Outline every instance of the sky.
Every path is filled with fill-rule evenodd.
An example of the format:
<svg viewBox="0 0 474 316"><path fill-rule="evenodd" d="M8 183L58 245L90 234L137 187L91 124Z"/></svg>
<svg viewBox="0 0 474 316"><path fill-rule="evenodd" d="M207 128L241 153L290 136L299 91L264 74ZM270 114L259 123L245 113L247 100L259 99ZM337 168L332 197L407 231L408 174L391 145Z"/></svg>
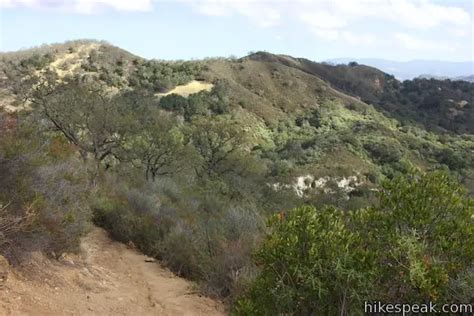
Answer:
<svg viewBox="0 0 474 316"><path fill-rule="evenodd" d="M333 58L381 58L400 61L420 59L455 61L474 61L474 0L211 0L0 0L0 51L12 51L47 44L77 39L94 39L103 40L146 58L169 59L196 59L219 56L243 56L252 51L262 50L320 61Z"/></svg>

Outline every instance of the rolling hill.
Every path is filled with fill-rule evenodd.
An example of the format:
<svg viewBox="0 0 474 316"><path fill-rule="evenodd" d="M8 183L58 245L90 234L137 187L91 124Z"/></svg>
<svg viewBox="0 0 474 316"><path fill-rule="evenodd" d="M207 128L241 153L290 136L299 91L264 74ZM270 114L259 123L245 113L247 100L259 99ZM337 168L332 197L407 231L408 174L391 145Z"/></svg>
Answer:
<svg viewBox="0 0 474 316"><path fill-rule="evenodd" d="M316 310L336 311L350 289L349 301L356 310L380 291L389 302L398 299L460 301L472 296L469 286L472 275L471 227L474 186L474 83L420 78L401 82L378 68L358 64L334 65L260 51L244 57L181 61L148 60L99 41L74 41L0 55L0 254L13 264L22 265L37 251L59 261L65 253L80 252L81 242L93 224L107 230L111 237L155 259L179 276L195 281L206 295L224 300L238 314L261 314L262 300L269 315L283 298L291 297L282 312L298 310L302 299ZM97 256L97 261L112 260L121 254L135 261L116 271L118 279L135 267L144 274L135 278L136 286L117 281L118 288L147 290L148 298L139 293L128 298L144 303L143 310L181 310L154 296L166 289L173 278L167 278L163 287L151 285L142 279L156 279L139 255L111 245L111 255ZM204 311L214 310L215 302L193 296L177 300L182 304L205 305ZM92 236L105 247L111 242L93 230ZM107 299L108 305L92 307L99 311L120 307ZM176 296L190 284L181 281ZM82 289L71 302L79 305ZM7 308L19 308L7 302Z"/></svg>
<svg viewBox="0 0 474 316"><path fill-rule="evenodd" d="M169 91L179 93L181 86L197 79L197 85L192 92L215 97L218 92L226 104L226 112L230 113L252 134L254 145L261 147L262 155L289 166L297 176L309 173L320 176L335 175L347 177L357 175L365 179L383 176L412 164L425 168L438 168L443 164L454 172L460 173L467 183L472 183L474 116L473 92L474 85L469 83L421 79L402 82L378 69L363 65L330 65L293 57L260 52L235 60L222 58L199 61L163 61L142 59L116 47L97 41L77 41L0 55L5 74L1 84L4 100L11 100L10 107L15 105L15 82L19 81L12 70L19 65L26 65L38 72L49 68L60 76L91 76L116 90L136 90L149 95L156 94L157 107ZM199 82L206 88L200 93ZM213 86L213 92L207 91Z"/></svg>

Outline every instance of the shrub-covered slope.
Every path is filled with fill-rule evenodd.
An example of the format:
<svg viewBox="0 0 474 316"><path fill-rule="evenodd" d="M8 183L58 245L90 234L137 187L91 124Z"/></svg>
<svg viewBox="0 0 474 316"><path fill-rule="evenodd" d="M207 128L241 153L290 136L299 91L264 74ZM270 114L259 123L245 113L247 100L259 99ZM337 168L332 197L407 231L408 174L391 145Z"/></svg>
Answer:
<svg viewBox="0 0 474 316"><path fill-rule="evenodd" d="M340 209L340 214L362 214L365 207L380 205L381 182L415 170L444 170L464 184L471 195L474 190L474 137L471 130L472 85L447 81L425 80L400 82L376 69L360 65L332 66L286 56L258 53L239 59L216 58L198 61L163 61L142 59L105 43L82 41L49 46L22 52L1 54L0 100L7 113L0 113L0 170L4 173L0 198L1 219L8 223L24 219L25 225L18 226L1 241L0 251L14 256L18 252L11 240L44 240L36 248L56 255L74 249L91 220L108 230L116 240L133 243L143 252L159 259L177 274L200 281L206 293L232 299L246 291L259 272L258 264L252 261L251 253L258 248L267 231L264 223L266 216L279 212L282 221L287 211L308 203L323 211L327 205ZM332 266L339 256L330 256L327 265ZM68 243L64 236L73 236L75 242ZM428 195L419 205L424 205L432 198ZM336 227L328 226L328 234Z"/></svg>
<svg viewBox="0 0 474 316"><path fill-rule="evenodd" d="M5 91L15 87L12 68L22 66L39 71L50 68L61 76L90 76L115 89L139 91L145 96L167 91L196 79L215 84L212 92L204 91L187 98L171 94L153 101L157 106L184 116L188 121L194 116L231 114L252 137L253 146L257 146L263 156L273 161L274 174L278 176L290 172L293 176L310 173L318 176L335 175L342 176L361 175L365 182L373 182L378 178L405 170L411 164L424 168L436 168L444 166L461 175L466 182L472 181L473 119L473 83L418 79L402 82L374 68L356 64L334 66L312 62L305 59L259 52L237 60L225 59L211 59L202 61L182 62L147 61L106 43L91 41L78 41L1 55L2 67L11 78L2 83Z"/></svg>

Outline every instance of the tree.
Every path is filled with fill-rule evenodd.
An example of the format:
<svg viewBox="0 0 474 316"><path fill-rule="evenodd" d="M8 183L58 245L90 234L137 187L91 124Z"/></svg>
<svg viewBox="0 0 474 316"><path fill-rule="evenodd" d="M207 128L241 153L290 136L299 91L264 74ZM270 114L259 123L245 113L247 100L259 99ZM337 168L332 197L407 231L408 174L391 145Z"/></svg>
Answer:
<svg viewBox="0 0 474 316"><path fill-rule="evenodd" d="M237 122L228 117L222 116L217 116L212 119L200 117L194 120L189 132L190 143L196 153L194 169L200 195L206 200L218 199L242 203L246 202L251 203L261 202L265 199L262 188L266 186L265 178L266 166L252 150L252 146L247 133Z"/></svg>
<svg viewBox="0 0 474 316"><path fill-rule="evenodd" d="M76 79L68 79L64 81L59 81L53 77L40 78L26 98L38 109L40 114L50 122L54 130L60 132L68 141L76 146L85 159L89 154L99 163L112 156L118 158L117 154L120 148L124 143L127 135L134 123L131 107L121 97L108 94L105 88L100 86L93 82Z"/></svg>
<svg viewBox="0 0 474 316"><path fill-rule="evenodd" d="M233 172L240 172L236 167L235 163L238 158L243 156L248 152L246 143L247 141L245 132L236 122L223 117L216 117L212 120L200 118L194 121L190 134L191 143L199 154L200 158L200 163L199 167L195 168L196 174L200 177L206 177L211 178Z"/></svg>
<svg viewBox="0 0 474 316"><path fill-rule="evenodd" d="M161 114L157 111L148 112L149 118L143 126L131 137L130 142L126 146L127 155L132 163L137 166L145 168L145 175L147 180L155 180L157 176L169 175L183 169L186 165L185 160L191 157L191 152L185 142L184 135L181 131L176 121L172 117Z"/></svg>
<svg viewBox="0 0 474 316"><path fill-rule="evenodd" d="M188 99L180 95L173 93L172 94L161 97L160 101L159 102L160 107L166 110L175 112L182 115L184 114L189 104Z"/></svg>

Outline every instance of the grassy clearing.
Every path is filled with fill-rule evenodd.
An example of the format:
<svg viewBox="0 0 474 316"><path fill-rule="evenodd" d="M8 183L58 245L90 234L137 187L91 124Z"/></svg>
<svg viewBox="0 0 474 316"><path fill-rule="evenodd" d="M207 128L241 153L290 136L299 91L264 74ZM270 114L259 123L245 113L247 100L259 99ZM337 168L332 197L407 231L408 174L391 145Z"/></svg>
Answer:
<svg viewBox="0 0 474 316"><path fill-rule="evenodd" d="M154 95L161 97L162 96L166 96L172 94L177 94L186 97L192 94L198 93L202 91L205 91L210 92L214 86L212 83L203 82L201 81L194 80L184 85L179 85L167 92L163 93L158 93Z"/></svg>

